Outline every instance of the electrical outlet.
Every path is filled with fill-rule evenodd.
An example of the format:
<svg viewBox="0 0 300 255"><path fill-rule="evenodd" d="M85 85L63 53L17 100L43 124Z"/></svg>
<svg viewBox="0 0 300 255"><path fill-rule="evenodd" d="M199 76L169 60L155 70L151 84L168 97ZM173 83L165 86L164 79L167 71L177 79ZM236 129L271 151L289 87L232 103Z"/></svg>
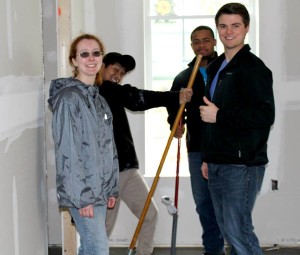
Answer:
<svg viewBox="0 0 300 255"><path fill-rule="evenodd" d="M271 181L271 185L272 191L274 191L278 190L278 180L276 180L272 179Z"/></svg>

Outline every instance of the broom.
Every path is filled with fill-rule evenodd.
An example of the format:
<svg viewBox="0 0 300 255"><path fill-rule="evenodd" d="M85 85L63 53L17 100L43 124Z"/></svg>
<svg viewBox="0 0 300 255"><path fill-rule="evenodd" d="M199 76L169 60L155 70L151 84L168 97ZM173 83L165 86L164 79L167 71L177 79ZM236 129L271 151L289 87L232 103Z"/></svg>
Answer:
<svg viewBox="0 0 300 255"><path fill-rule="evenodd" d="M137 240L139 234L143 223L147 212L149 208L154 192L158 183L160 174L165 160L169 149L176 130L180 120L183 112L185 108L185 103L184 103L182 104L181 104L177 114L174 122L164 151L157 171L151 187L149 192L142 212L140 217L135 231L130 245L128 251L128 255L133 255L133 254ZM192 88L196 75L199 69L200 64L202 57L202 55L198 55L191 75L188 83L187 88Z"/></svg>

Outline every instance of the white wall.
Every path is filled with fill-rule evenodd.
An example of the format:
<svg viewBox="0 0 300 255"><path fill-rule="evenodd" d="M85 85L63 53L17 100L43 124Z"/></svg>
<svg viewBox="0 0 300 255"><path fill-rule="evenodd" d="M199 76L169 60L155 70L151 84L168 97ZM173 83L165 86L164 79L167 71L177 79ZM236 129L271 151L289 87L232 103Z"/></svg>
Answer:
<svg viewBox="0 0 300 255"><path fill-rule="evenodd" d="M300 31L300 19L297 11L300 6L300 0L259 0L259 10L260 33L259 48L260 56L273 72L275 97L276 101L276 122L272 130L269 142L269 154L270 162L268 166L261 196L258 199L254 212L254 222L257 233L263 245L277 244L288 245L300 245L299 219L300 211L300 204L299 200L300 188L299 182L300 174L297 158L298 152L300 120L299 116L300 84L300 55L299 51ZM144 75L144 47L143 24L143 8L142 1L130 0L91 0L85 2L84 31L98 34L103 39L107 51L118 51L122 53L130 54L135 57L137 64L135 71L129 74L125 81L143 89ZM190 188L189 178L180 178L179 207L180 212L178 225L177 244L184 246L201 244L201 228L195 210ZM161 178L155 193L155 199L159 209L159 219L155 239L156 245L170 245L172 219L160 201L162 195L168 195L172 198L174 191L174 178ZM137 223L135 219L125 206L122 206L117 223L111 239L111 245L122 245L129 246ZM141 167L143 170L145 164L144 145L144 113L128 114ZM279 190L273 193L270 188L271 179L277 179L279 183ZM151 185L152 179L147 177L147 182ZM53 234L59 232L53 230Z"/></svg>
<svg viewBox="0 0 300 255"><path fill-rule="evenodd" d="M254 213L257 231L263 243L272 243L300 245L300 234L299 230L300 218L300 187L299 182L300 174L298 161L299 153L298 149L300 138L299 132L300 124L300 54L299 50L300 36L300 18L297 10L300 6L300 2L296 0L260 0L260 56L270 68L273 72L275 100L276 100L276 117L275 124L271 133L269 148L270 161L267 174L265 181L269 183L271 178L279 179L279 191L265 193L259 198Z"/></svg>
<svg viewBox="0 0 300 255"><path fill-rule="evenodd" d="M46 220L47 212L46 208L47 202L45 169L44 160L44 99L42 29L41 2L34 0L23 1L19 0L0 0L1 5L0 14L0 29L1 33L0 42L0 158L1 165L0 192L0 202L1 206L0 215L0 240L1 254L30 254L35 255L47 254L47 229ZM30 9L30 15L27 14Z"/></svg>

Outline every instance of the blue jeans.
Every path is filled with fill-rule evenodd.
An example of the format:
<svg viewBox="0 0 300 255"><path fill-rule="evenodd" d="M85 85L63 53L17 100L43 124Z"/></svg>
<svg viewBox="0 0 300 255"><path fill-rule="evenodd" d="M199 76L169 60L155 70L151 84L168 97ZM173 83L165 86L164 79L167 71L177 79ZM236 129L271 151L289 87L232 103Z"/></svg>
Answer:
<svg viewBox="0 0 300 255"><path fill-rule="evenodd" d="M244 165L208 164L208 174L209 186L214 206L217 219L222 233L231 248L230 255L261 255L263 254L259 244L258 238L256 237L252 223L252 212L258 192L260 191L265 171L265 166L256 166L248 167Z"/></svg>
<svg viewBox="0 0 300 255"><path fill-rule="evenodd" d="M196 210L199 216L200 222L202 226L203 231L202 238L202 242L205 249L205 252L218 255L223 254L224 250L224 240L219 229L216 218L210 193L208 188L208 184L207 180L203 178L201 170L202 161L202 157L200 152L189 152L188 155L189 167L191 184L193 196L196 206Z"/></svg>
<svg viewBox="0 0 300 255"><path fill-rule="evenodd" d="M105 224L107 205L102 206L94 206L94 218L81 217L77 208L68 208L75 223L77 231L79 232L80 238L80 245L78 255L109 255L109 248L108 241L106 233Z"/></svg>

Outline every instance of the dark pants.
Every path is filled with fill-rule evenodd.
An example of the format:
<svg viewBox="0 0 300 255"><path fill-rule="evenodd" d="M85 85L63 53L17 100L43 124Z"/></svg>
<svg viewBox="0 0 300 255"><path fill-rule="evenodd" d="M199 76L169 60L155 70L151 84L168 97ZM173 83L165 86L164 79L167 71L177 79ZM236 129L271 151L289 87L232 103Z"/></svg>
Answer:
<svg viewBox="0 0 300 255"><path fill-rule="evenodd" d="M192 190L193 196L196 206L196 210L199 216L200 221L203 231L202 238L202 242L206 252L209 253L218 255L223 254L224 250L224 241L217 223L212 201L210 193L208 187L208 181L203 178L201 170L202 161L201 152L189 152L188 155L189 167L191 183Z"/></svg>

